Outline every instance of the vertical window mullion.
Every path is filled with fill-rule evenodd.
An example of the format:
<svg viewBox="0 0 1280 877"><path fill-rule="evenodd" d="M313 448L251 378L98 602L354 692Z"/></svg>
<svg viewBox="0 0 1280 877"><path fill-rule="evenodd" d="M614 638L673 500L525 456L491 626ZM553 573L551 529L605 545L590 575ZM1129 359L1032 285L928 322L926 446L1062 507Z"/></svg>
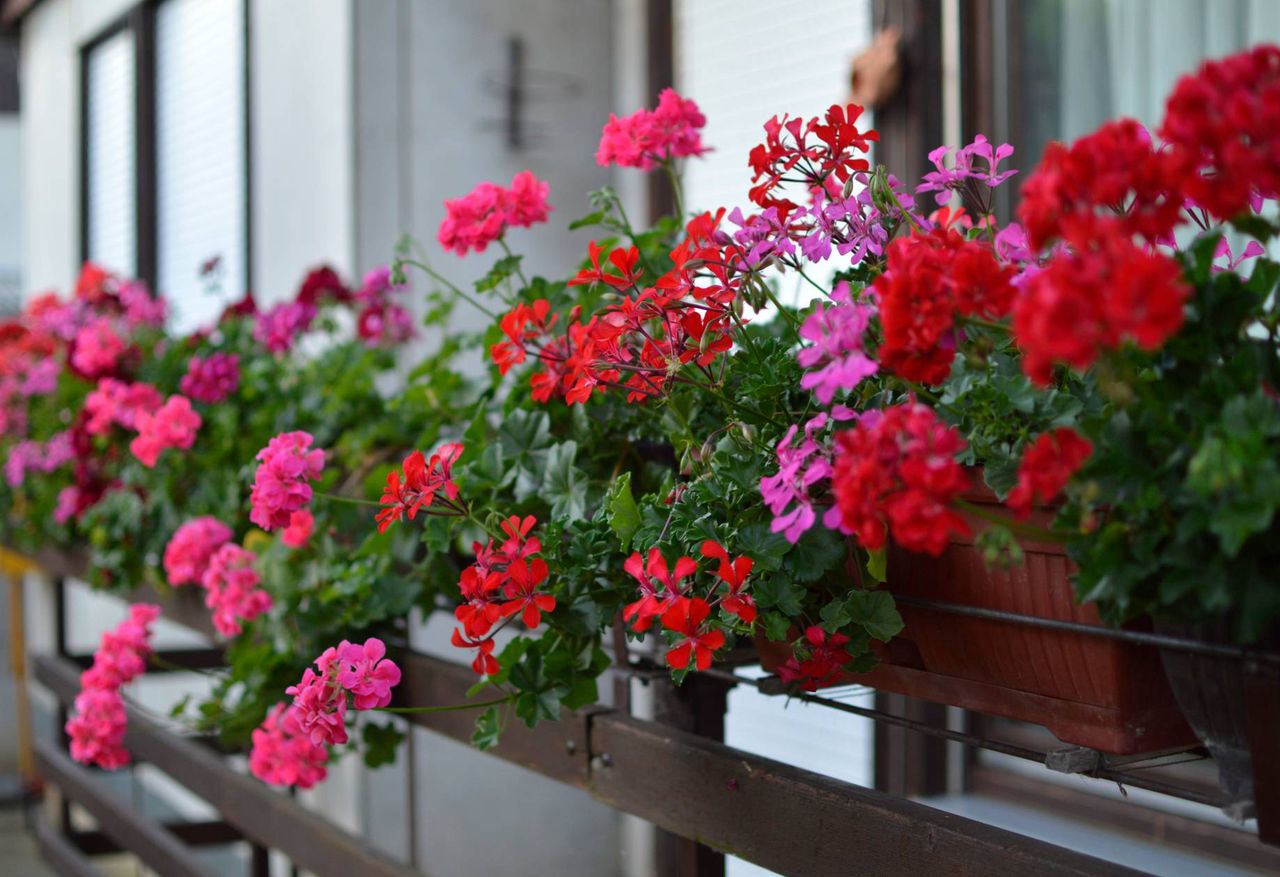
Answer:
<svg viewBox="0 0 1280 877"><path fill-rule="evenodd" d="M152 3L143 3L134 10L131 16L135 47L135 107L136 265L136 275L155 290L157 281L156 111L155 12Z"/></svg>

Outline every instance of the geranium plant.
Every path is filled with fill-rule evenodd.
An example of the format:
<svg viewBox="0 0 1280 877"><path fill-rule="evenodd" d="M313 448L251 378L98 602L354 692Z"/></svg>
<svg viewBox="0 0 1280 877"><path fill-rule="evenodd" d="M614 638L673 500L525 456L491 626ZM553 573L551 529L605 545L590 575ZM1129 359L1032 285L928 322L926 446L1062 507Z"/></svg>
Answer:
<svg viewBox="0 0 1280 877"><path fill-rule="evenodd" d="M161 332L162 306L136 285L88 269L71 304L38 298L5 334L1 392L10 504L4 539L19 545L89 543L104 583L203 587L231 664L210 701L187 710L188 719L253 745L252 770L266 781L307 786L322 778L330 746L347 743L349 713L387 708L400 673L380 637L403 643L402 617L412 607L454 606L453 643L477 673L477 744L492 744L510 715L531 724L596 701L611 630L659 644L652 654L680 680L755 635L791 646L780 676L810 690L875 664L872 642L892 639L902 624L886 589L886 544L936 555L986 517L979 541L994 563L1017 562L1019 537L1065 541L1079 566L1078 589L1116 623L1143 613L1184 618L1229 613L1243 642L1273 626L1280 604L1271 569L1280 491L1276 284L1280 267L1266 257L1280 182L1280 49L1267 47L1207 65L1178 84L1156 136L1126 119L1068 145L1053 144L1023 185L1017 223L997 219L990 190L1011 183L1011 147L984 139L929 155L936 167L912 187L870 162L876 133L861 126L861 108L834 106L818 118L773 117L743 166L749 207L684 213L638 228L610 189L592 194L593 212L570 225L596 231L582 262L559 279L526 276L508 234L549 220L548 187L529 171L447 202L438 243L461 258L501 251L484 278L463 290L410 243L352 294L330 273L311 276L295 300L259 314L247 302L205 333L170 339ZM601 164L667 172L681 206L680 164L705 153L697 104L668 90L654 109L608 120L596 157ZM426 323L445 326L462 300L492 317L482 335L453 333L392 392L374 380L412 329L398 300L412 273L428 282ZM104 696L82 708L112 763L117 715ZM466 379L451 363L479 350L490 362L482 379ZM355 307L358 338L342 339L327 311ZM377 763L395 734L371 723L363 741ZM982 480L1007 506L1000 514L965 499ZM1057 509L1052 528L1028 519L1043 508ZM784 285L800 289L799 306L781 303Z"/></svg>

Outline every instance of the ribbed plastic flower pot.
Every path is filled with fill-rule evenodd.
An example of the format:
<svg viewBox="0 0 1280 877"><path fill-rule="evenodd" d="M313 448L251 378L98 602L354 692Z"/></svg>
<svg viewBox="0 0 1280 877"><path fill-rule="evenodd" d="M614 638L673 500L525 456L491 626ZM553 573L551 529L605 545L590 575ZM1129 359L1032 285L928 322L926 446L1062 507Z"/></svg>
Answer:
<svg viewBox="0 0 1280 877"><path fill-rule="evenodd" d="M881 664L866 674L842 674L839 684L854 683L989 714L1043 725L1064 742L1116 754L1150 752L1197 743L1171 692L1157 649L1077 632L1039 628L1015 621L980 618L899 602L905 628L899 636L880 649ZM976 607L1089 625L1102 625L1095 607L1075 602L1070 578L1071 564L1060 545L1023 541L1024 562L1005 569L989 568L971 539L956 539L939 558L890 547L886 588L897 596ZM770 672L782 664L790 654L785 644L759 642L763 666ZM992 495L974 494L970 502L995 503Z"/></svg>

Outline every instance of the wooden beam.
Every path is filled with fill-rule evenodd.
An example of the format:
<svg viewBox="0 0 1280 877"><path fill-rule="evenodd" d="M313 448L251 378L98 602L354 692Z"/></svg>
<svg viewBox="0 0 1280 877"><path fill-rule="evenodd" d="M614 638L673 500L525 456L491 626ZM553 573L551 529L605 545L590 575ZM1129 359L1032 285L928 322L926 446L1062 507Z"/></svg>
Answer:
<svg viewBox="0 0 1280 877"><path fill-rule="evenodd" d="M1138 877L1140 872L951 814L717 744L694 735L627 718L604 714L592 720L592 748L601 767L593 770L588 792L603 802L784 875L855 873L862 877L899 877L903 875L939 875L988 877Z"/></svg>
<svg viewBox="0 0 1280 877"><path fill-rule="evenodd" d="M94 866L87 856L79 850L42 818L35 823L34 834L40 854L53 870L64 877L103 877L102 872Z"/></svg>
<svg viewBox="0 0 1280 877"><path fill-rule="evenodd" d="M307 810L292 798L276 793L260 781L232 770L217 753L174 734L130 704L126 745L134 756L155 766L211 805L226 822L240 830L245 838L281 851L300 869L322 874L358 874L364 877L412 877L418 873L383 856L362 840L338 828L321 815ZM72 702L79 690L79 669L73 662L40 655L35 661L35 678L65 704Z"/></svg>
<svg viewBox="0 0 1280 877"><path fill-rule="evenodd" d="M127 802L107 790L102 781L87 769L78 765L47 741L37 741L35 745L37 764L44 778L59 788L65 796L83 808L95 819L101 830L122 848L130 851L144 864L167 877L214 877L214 873L198 860L190 849L156 822L127 806Z"/></svg>

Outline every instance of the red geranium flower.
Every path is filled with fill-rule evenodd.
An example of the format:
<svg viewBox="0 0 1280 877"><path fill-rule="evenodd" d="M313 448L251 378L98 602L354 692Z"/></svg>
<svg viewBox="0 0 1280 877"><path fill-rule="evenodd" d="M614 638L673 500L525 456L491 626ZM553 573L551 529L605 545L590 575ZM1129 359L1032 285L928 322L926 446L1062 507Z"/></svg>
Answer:
<svg viewBox="0 0 1280 877"><path fill-rule="evenodd" d="M742 556L731 560L726 549L716 541L708 540L702 544L702 553L706 557L721 561L715 575L728 586L728 592L721 601L721 607L727 612L738 617L747 624L753 624L758 614L752 595L744 593L746 579L753 567L753 561L750 557Z"/></svg>
<svg viewBox="0 0 1280 877"><path fill-rule="evenodd" d="M504 590L509 600L501 605L500 610L502 616L506 617L521 612L524 625L531 629L536 628L541 622L541 613L554 611L556 604L555 598L545 593L537 593L537 588L548 577L548 565L540 558L535 558L530 564L522 559L513 560L507 570L507 584Z"/></svg>
<svg viewBox="0 0 1280 877"><path fill-rule="evenodd" d="M1051 432L1041 434L1025 453L1019 466L1017 484L1007 497L1007 503L1020 519L1028 517L1035 502L1048 503L1055 499L1070 479L1081 467L1092 453L1093 445L1071 428L1061 427Z"/></svg>
<svg viewBox="0 0 1280 877"><path fill-rule="evenodd" d="M634 552L624 564L624 569L640 583L640 599L629 604L624 609L623 616L636 632L646 631L652 623L653 619L661 615L682 592L680 581L696 572L696 562L691 558L682 556L677 561L673 572L669 570L667 562L657 547L650 549L647 560L643 561L639 552Z"/></svg>
<svg viewBox="0 0 1280 877"><path fill-rule="evenodd" d="M687 669L692 661L698 670L705 670L710 667L715 651L723 646L725 639L724 631L713 629L704 629L703 625L710 613L710 605L700 597L687 598L681 597L675 600L662 616L662 626L678 635L677 644L666 653L666 661L669 666L678 670Z"/></svg>

